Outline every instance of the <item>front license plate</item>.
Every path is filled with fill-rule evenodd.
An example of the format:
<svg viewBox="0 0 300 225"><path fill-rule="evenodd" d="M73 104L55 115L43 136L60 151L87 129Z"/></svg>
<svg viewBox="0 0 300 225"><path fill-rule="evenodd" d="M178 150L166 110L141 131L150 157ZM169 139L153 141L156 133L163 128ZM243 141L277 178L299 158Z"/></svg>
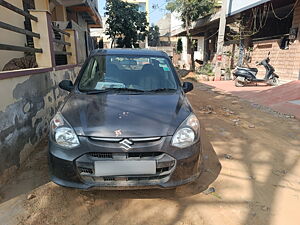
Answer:
<svg viewBox="0 0 300 225"><path fill-rule="evenodd" d="M98 176L111 176L132 175L151 175L156 174L156 161L146 160L142 161L96 161L94 165L95 167L95 175Z"/></svg>

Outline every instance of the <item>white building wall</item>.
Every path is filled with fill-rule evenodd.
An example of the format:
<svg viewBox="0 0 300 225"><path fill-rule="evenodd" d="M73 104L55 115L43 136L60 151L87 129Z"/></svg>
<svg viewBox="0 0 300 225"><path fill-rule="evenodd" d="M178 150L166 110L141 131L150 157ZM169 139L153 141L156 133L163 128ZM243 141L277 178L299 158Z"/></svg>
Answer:
<svg viewBox="0 0 300 225"><path fill-rule="evenodd" d="M181 56L181 64L185 65L186 70L187 69L190 69L191 60L190 56L191 57L187 52L187 38L185 37L181 37L182 42L183 46L183 50ZM197 51L194 52L194 58L195 60L199 60L203 61L204 57L204 37L194 37L191 39L196 39L198 40Z"/></svg>
<svg viewBox="0 0 300 225"><path fill-rule="evenodd" d="M195 59L203 61L204 57L204 37L195 37L192 39L196 39L198 40L197 51L194 52L194 59L197 60Z"/></svg>
<svg viewBox="0 0 300 225"><path fill-rule="evenodd" d="M106 31L107 25L106 23L107 17L103 17L103 28L91 28L90 30L91 34L90 32L91 37L96 37L98 42L101 39L103 39L104 44L104 48L111 48L111 44L112 40L109 37L109 35L106 35Z"/></svg>
<svg viewBox="0 0 300 225"><path fill-rule="evenodd" d="M160 36L162 36L169 35L169 34L171 30L171 14L169 13L165 15L155 24L159 27Z"/></svg>
<svg viewBox="0 0 300 225"><path fill-rule="evenodd" d="M182 21L181 21L178 13L174 12L172 13L171 14L171 36L176 33L177 33L177 31L181 29L181 30L183 29L182 26Z"/></svg>
<svg viewBox="0 0 300 225"><path fill-rule="evenodd" d="M185 37L181 37L183 49L181 56L181 61L183 61L185 65L188 65L189 59L187 52L187 38Z"/></svg>

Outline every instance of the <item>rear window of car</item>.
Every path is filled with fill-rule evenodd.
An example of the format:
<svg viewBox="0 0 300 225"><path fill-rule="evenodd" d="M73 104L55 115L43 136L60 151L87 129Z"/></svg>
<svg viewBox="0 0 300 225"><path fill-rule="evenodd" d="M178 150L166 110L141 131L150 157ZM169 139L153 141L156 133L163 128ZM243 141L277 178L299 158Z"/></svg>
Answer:
<svg viewBox="0 0 300 225"><path fill-rule="evenodd" d="M128 89L135 89L143 91L151 91L161 89L177 89L177 83L170 64L166 58L161 57L139 56L106 56L101 55L92 57L84 69L83 74L79 83L79 87L80 91L104 90L109 88Z"/></svg>

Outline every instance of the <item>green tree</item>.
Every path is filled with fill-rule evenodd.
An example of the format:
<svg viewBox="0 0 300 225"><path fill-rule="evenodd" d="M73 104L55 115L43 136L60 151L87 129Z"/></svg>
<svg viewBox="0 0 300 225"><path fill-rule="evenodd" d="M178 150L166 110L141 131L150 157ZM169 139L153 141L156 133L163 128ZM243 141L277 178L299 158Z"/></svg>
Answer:
<svg viewBox="0 0 300 225"><path fill-rule="evenodd" d="M103 38L101 38L98 43L98 47L99 49L103 49L104 47L104 43Z"/></svg>
<svg viewBox="0 0 300 225"><path fill-rule="evenodd" d="M188 54L191 54L192 68L193 72L195 69L194 52L194 48L190 31L192 23L196 21L200 18L206 15L211 12L214 7L216 1L212 0L169 0L168 5L167 3L166 9L172 12L176 12L179 14L180 18L183 23L183 27L186 29L186 33L188 50Z"/></svg>
<svg viewBox="0 0 300 225"><path fill-rule="evenodd" d="M160 41L159 38L160 37L159 28L157 25L152 24L149 29L148 40L148 42L149 46L153 46L154 47L158 46Z"/></svg>
<svg viewBox="0 0 300 225"><path fill-rule="evenodd" d="M183 49L182 39L180 37L177 42L177 44L176 49L177 53L182 53Z"/></svg>
<svg viewBox="0 0 300 225"><path fill-rule="evenodd" d="M104 14L108 17L106 22L108 26L106 30L106 34L112 39L112 47L116 40L118 47L125 47L130 48L133 46L137 46L138 41L143 41L148 33L147 29L148 25L146 14L145 12L138 12L138 5L129 3L119 0L106 0L106 7L107 12Z"/></svg>

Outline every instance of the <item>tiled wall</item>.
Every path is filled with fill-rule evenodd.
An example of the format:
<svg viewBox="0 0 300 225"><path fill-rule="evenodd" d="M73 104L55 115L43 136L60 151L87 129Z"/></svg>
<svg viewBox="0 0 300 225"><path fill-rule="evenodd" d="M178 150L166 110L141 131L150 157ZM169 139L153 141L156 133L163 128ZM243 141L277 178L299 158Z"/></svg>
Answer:
<svg viewBox="0 0 300 225"><path fill-rule="evenodd" d="M280 49L280 45L281 39L262 41L254 43L254 50L252 54L252 61L251 65L254 66L255 61L260 61L266 57L270 50L270 56L271 62L280 78L284 80L296 80L300 79L300 1L294 12L293 24L292 27L294 28L298 28L298 35L297 39L292 43L290 43L289 48L284 50ZM262 66L259 70L259 75L263 77L265 70Z"/></svg>

